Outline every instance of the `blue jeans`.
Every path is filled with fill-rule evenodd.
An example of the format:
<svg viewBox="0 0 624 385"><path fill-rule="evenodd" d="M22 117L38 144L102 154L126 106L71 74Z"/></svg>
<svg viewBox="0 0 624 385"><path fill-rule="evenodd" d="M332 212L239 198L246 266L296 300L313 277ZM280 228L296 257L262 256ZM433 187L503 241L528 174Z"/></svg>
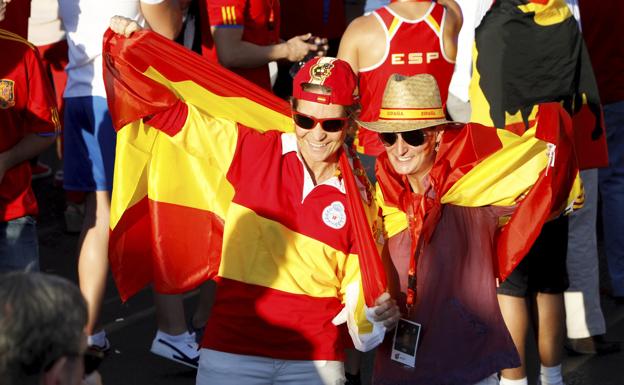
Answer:
<svg viewBox="0 0 624 385"><path fill-rule="evenodd" d="M567 267L570 285L564 296L566 314L567 334L568 338L584 338L604 334L606 329L605 322L600 302L598 253L596 231L596 227L598 192L598 171L594 169L580 171L585 193L585 199L583 207L569 216L568 244L567 255Z"/></svg>
<svg viewBox="0 0 624 385"><path fill-rule="evenodd" d="M605 105L604 109L609 157L609 168L599 169L599 187L602 200L602 209L606 256L614 295L624 297L624 163L624 101Z"/></svg>
<svg viewBox="0 0 624 385"><path fill-rule="evenodd" d="M3 272L28 269L34 271L39 271L39 263L38 242L35 219L30 216L25 216L5 222L0 222L0 272Z"/></svg>
<svg viewBox="0 0 624 385"><path fill-rule="evenodd" d="M340 385L345 384L344 365L341 361L307 360L287 360L256 356L236 354L201 348L199 366L196 379L196 385L209 385L213 384L226 385L236 385L240 384L251 385L287 385L291 384L304 385Z"/></svg>

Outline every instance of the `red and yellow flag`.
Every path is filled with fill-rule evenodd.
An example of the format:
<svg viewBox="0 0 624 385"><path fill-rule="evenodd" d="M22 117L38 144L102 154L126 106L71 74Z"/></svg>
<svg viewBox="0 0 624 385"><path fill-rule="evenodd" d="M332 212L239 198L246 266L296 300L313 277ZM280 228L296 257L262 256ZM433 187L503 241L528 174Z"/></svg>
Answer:
<svg viewBox="0 0 624 385"><path fill-rule="evenodd" d="M223 140L223 149L231 149L235 144L218 136L218 125L240 124L261 131L271 130L292 131L294 127L288 103L233 73L154 33L142 30L125 39L109 30L104 37L104 75L110 112L118 136L111 210L109 257L111 267L121 298L125 300L152 282L155 290L164 293L179 293L191 290L217 274L220 260L225 215L233 197L233 189L225 176L228 171L223 169L233 151L206 151L203 142ZM369 307L385 287L385 275L374 243L361 238L358 243L372 245L359 253L362 276L372 278L364 280L364 289ZM180 111L179 119L195 119L194 115L179 107L181 102L193 105L215 127L175 124L158 129L149 125L149 118L163 111ZM359 229L368 229L359 233L360 237L372 237L366 218L361 215L362 210L354 210L352 216ZM357 187L347 182L347 196L355 208L362 204ZM344 175L352 177L351 168L342 169ZM367 281L378 283L373 288Z"/></svg>
<svg viewBox="0 0 624 385"><path fill-rule="evenodd" d="M580 169L603 167L608 164L606 138L597 85L588 53L576 20L564 0L497 0L476 29L473 59L473 75L470 92L472 115L470 121L493 127L502 128L521 133L527 129L535 115L536 106L541 103L560 102L573 118L576 156Z"/></svg>
<svg viewBox="0 0 624 385"><path fill-rule="evenodd" d="M377 172L383 203L385 227L389 237L408 227L405 213L412 212L410 227L419 227L413 236L413 248L418 243L426 243L437 225L437 218L424 218L428 213L440 213L432 208L445 204L469 207L497 206L514 208L512 216L503 223L496 241L496 254L493 258L497 277L504 281L530 249L546 221L582 204L583 196L574 149L571 119L559 103L540 104L531 128L521 134L473 123L468 124L460 130L448 129L444 132L435 163L430 173L435 199L428 204L413 208L408 207L413 200L402 176L395 174L384 153L378 159Z"/></svg>

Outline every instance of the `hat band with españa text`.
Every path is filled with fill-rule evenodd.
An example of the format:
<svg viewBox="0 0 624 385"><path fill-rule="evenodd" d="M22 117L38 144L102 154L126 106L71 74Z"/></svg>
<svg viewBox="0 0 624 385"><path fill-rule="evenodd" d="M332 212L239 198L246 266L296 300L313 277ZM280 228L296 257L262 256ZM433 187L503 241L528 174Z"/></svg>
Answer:
<svg viewBox="0 0 624 385"><path fill-rule="evenodd" d="M342 60L330 57L315 57L307 62L299 71L293 80L293 98L300 100L305 100L323 104L336 104L346 106L350 106L356 102L355 92L357 84L357 77L347 62ZM328 94L318 93L303 89L306 84L323 86L329 90Z"/></svg>
<svg viewBox="0 0 624 385"><path fill-rule="evenodd" d="M445 114L443 108L422 108L424 109L410 108L402 109L398 108L392 109L387 109L383 108L380 109L379 118L381 120L424 120L441 119L445 118Z"/></svg>

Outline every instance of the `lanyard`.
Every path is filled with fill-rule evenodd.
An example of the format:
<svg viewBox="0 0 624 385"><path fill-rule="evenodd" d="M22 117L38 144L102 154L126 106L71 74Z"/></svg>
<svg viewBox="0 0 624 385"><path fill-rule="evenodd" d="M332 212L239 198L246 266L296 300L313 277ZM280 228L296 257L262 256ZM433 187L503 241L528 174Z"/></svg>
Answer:
<svg viewBox="0 0 624 385"><path fill-rule="evenodd" d="M408 273L407 294L406 304L408 309L408 314L410 313L415 303L417 291L417 269L419 257L422 253L425 241L423 233L423 226L427 216L427 206L428 196L432 186L429 186L422 195L417 200L413 193L409 195L410 202L408 202L407 211L408 222L411 240L410 261ZM409 188L409 184L405 187Z"/></svg>

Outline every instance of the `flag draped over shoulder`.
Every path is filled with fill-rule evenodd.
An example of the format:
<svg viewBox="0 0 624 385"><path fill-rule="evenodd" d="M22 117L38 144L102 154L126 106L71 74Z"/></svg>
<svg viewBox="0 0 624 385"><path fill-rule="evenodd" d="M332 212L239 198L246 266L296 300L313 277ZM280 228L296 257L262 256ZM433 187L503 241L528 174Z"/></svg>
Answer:
<svg viewBox="0 0 624 385"><path fill-rule="evenodd" d="M241 124L262 132L269 130L292 131L294 127L288 103L227 70L150 31L137 32L127 39L108 30L103 39L104 76L109 108L117 134L117 146L111 209L109 256L111 268L121 297L124 301L151 282L158 293L179 293L188 291L216 275L219 267L225 217L234 191L217 162L218 155L201 149L201 141L218 128L176 124L159 129L149 126L149 118L162 111L175 111L180 102L191 104L201 113L211 117L213 124ZM359 253L365 293L374 300L385 286L385 277L377 251L365 246L365 251ZM348 199L356 198L353 206L362 205L359 192L350 190L347 182ZM368 226L365 218L353 213L355 226ZM180 119L193 119L181 108ZM366 284L370 276L377 285L373 288ZM352 178L351 169L342 170ZM357 239L364 244L370 243L363 239ZM369 230L363 234L372 237Z"/></svg>
<svg viewBox="0 0 624 385"><path fill-rule="evenodd" d="M434 191L433 201L414 208L408 207L414 200L403 176L396 174L384 153L379 158L377 168L379 186L383 193L384 205L394 207L405 213L413 212L415 217L410 219L410 227L417 226L412 243L426 244L436 227L441 205L447 204L469 207L497 206L515 208L513 215L501 228L496 244L496 256L492 256L498 279L504 280L524 257L539 234L543 225L547 220L582 204L583 196L574 150L572 124L569 116L557 102L540 105L531 127L522 134L471 123L460 129L445 129L435 162L430 173L431 184ZM390 220L404 221L405 215L389 216ZM385 223L388 228L405 228L399 224ZM413 245L415 250L420 247Z"/></svg>
<svg viewBox="0 0 624 385"><path fill-rule="evenodd" d="M574 139L577 151L576 155L581 169L603 167L608 164L606 139L598 91L589 56L576 21L564 0L497 0L476 30L473 72L470 94L472 112L471 121L489 126L522 132L530 126L530 120L534 118L536 106L541 103L559 102L573 115Z"/></svg>

